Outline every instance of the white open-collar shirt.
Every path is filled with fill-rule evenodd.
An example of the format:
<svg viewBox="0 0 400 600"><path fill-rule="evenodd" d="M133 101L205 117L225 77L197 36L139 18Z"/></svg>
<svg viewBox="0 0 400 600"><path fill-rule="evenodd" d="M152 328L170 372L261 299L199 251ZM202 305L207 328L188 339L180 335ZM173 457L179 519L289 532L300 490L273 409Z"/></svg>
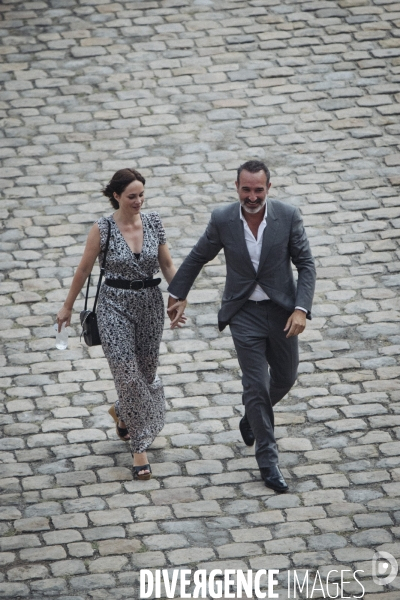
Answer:
<svg viewBox="0 0 400 600"><path fill-rule="evenodd" d="M256 239L251 231L247 222L243 215L241 206L239 203L239 208L240 218L243 223L245 240L249 255L255 271L257 272L260 260L264 231L267 225L267 204L265 204L265 210L264 217L259 226ZM269 296L264 291L261 287L257 284L253 292L249 298L252 301L256 301L269 300ZM307 310L299 306L294 307L307 313Z"/></svg>
<svg viewBox="0 0 400 600"><path fill-rule="evenodd" d="M264 231L267 225L267 206L265 203L265 212L264 217L259 226L256 239L251 231L247 222L243 215L241 205L239 204L240 219L243 223L245 241L251 261L256 272L257 272L260 260ZM249 300L256 301L268 300L269 297L258 284L257 284L253 292L249 298Z"/></svg>

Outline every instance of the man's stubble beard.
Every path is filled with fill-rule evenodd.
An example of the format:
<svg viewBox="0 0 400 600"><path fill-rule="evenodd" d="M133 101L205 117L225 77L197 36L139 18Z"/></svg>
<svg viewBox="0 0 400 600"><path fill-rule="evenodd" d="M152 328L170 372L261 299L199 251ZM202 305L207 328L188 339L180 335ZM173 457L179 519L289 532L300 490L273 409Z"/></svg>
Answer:
<svg viewBox="0 0 400 600"><path fill-rule="evenodd" d="M267 197L259 204L259 205L253 208L254 207L248 207L245 201L240 201L240 203L243 209L249 214L256 214L260 212L265 206L266 205Z"/></svg>

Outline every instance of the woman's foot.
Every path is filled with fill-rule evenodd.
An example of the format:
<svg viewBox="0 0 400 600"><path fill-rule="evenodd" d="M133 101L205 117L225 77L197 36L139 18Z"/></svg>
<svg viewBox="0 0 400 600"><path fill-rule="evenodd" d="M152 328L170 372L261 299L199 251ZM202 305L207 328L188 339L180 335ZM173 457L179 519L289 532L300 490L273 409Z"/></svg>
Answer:
<svg viewBox="0 0 400 600"><path fill-rule="evenodd" d="M151 469L148 461L146 452L144 452L139 454L134 452L133 463L134 471L139 479L150 479L151 475ZM138 469L143 465L144 469Z"/></svg>
<svg viewBox="0 0 400 600"><path fill-rule="evenodd" d="M129 441L130 437L128 430L124 421L120 420L117 416L114 404L108 411L111 416L114 420L116 425L116 432L119 438L124 441Z"/></svg>
<svg viewBox="0 0 400 600"><path fill-rule="evenodd" d="M117 425L118 429L118 433L120 434L120 438L124 440L125 441L129 441L130 437L129 433L124 434L125 431L129 431L128 430L124 421L120 420L119 420Z"/></svg>

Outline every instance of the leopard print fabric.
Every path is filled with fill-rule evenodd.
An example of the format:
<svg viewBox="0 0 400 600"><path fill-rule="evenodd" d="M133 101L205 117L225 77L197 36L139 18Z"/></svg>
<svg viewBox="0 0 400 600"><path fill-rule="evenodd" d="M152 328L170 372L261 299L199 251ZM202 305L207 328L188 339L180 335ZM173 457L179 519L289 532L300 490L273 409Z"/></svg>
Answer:
<svg viewBox="0 0 400 600"><path fill-rule="evenodd" d="M164 324L164 303L159 287L147 288L139 291L114 288L103 284L100 291L97 312L98 325L104 353L107 359L113 376L118 398L115 404L117 414L126 424L130 437L131 453L142 453L149 447L164 426L165 398L162 384L156 373L159 355L159 350ZM107 219L111 224L111 233L106 262L104 278L136 280L150 278L159 271L158 254L158 245L166 243L166 236L158 213L141 213L143 228L143 247L138 259L130 249L112 216L98 220L101 242L101 250L98 263L102 265L108 230Z"/></svg>

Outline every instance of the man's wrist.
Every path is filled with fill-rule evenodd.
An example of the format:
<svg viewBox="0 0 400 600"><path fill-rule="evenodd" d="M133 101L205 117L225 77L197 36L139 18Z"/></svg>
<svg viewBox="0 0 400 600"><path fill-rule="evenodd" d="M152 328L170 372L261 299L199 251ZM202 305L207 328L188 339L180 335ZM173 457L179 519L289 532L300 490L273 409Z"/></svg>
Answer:
<svg viewBox="0 0 400 600"><path fill-rule="evenodd" d="M308 314L308 310L300 306L296 306L295 309L295 310L299 310L307 314Z"/></svg>
<svg viewBox="0 0 400 600"><path fill-rule="evenodd" d="M180 301L184 301L185 299L186 298L181 298L174 295L170 293L169 292L169 296L176 300Z"/></svg>

